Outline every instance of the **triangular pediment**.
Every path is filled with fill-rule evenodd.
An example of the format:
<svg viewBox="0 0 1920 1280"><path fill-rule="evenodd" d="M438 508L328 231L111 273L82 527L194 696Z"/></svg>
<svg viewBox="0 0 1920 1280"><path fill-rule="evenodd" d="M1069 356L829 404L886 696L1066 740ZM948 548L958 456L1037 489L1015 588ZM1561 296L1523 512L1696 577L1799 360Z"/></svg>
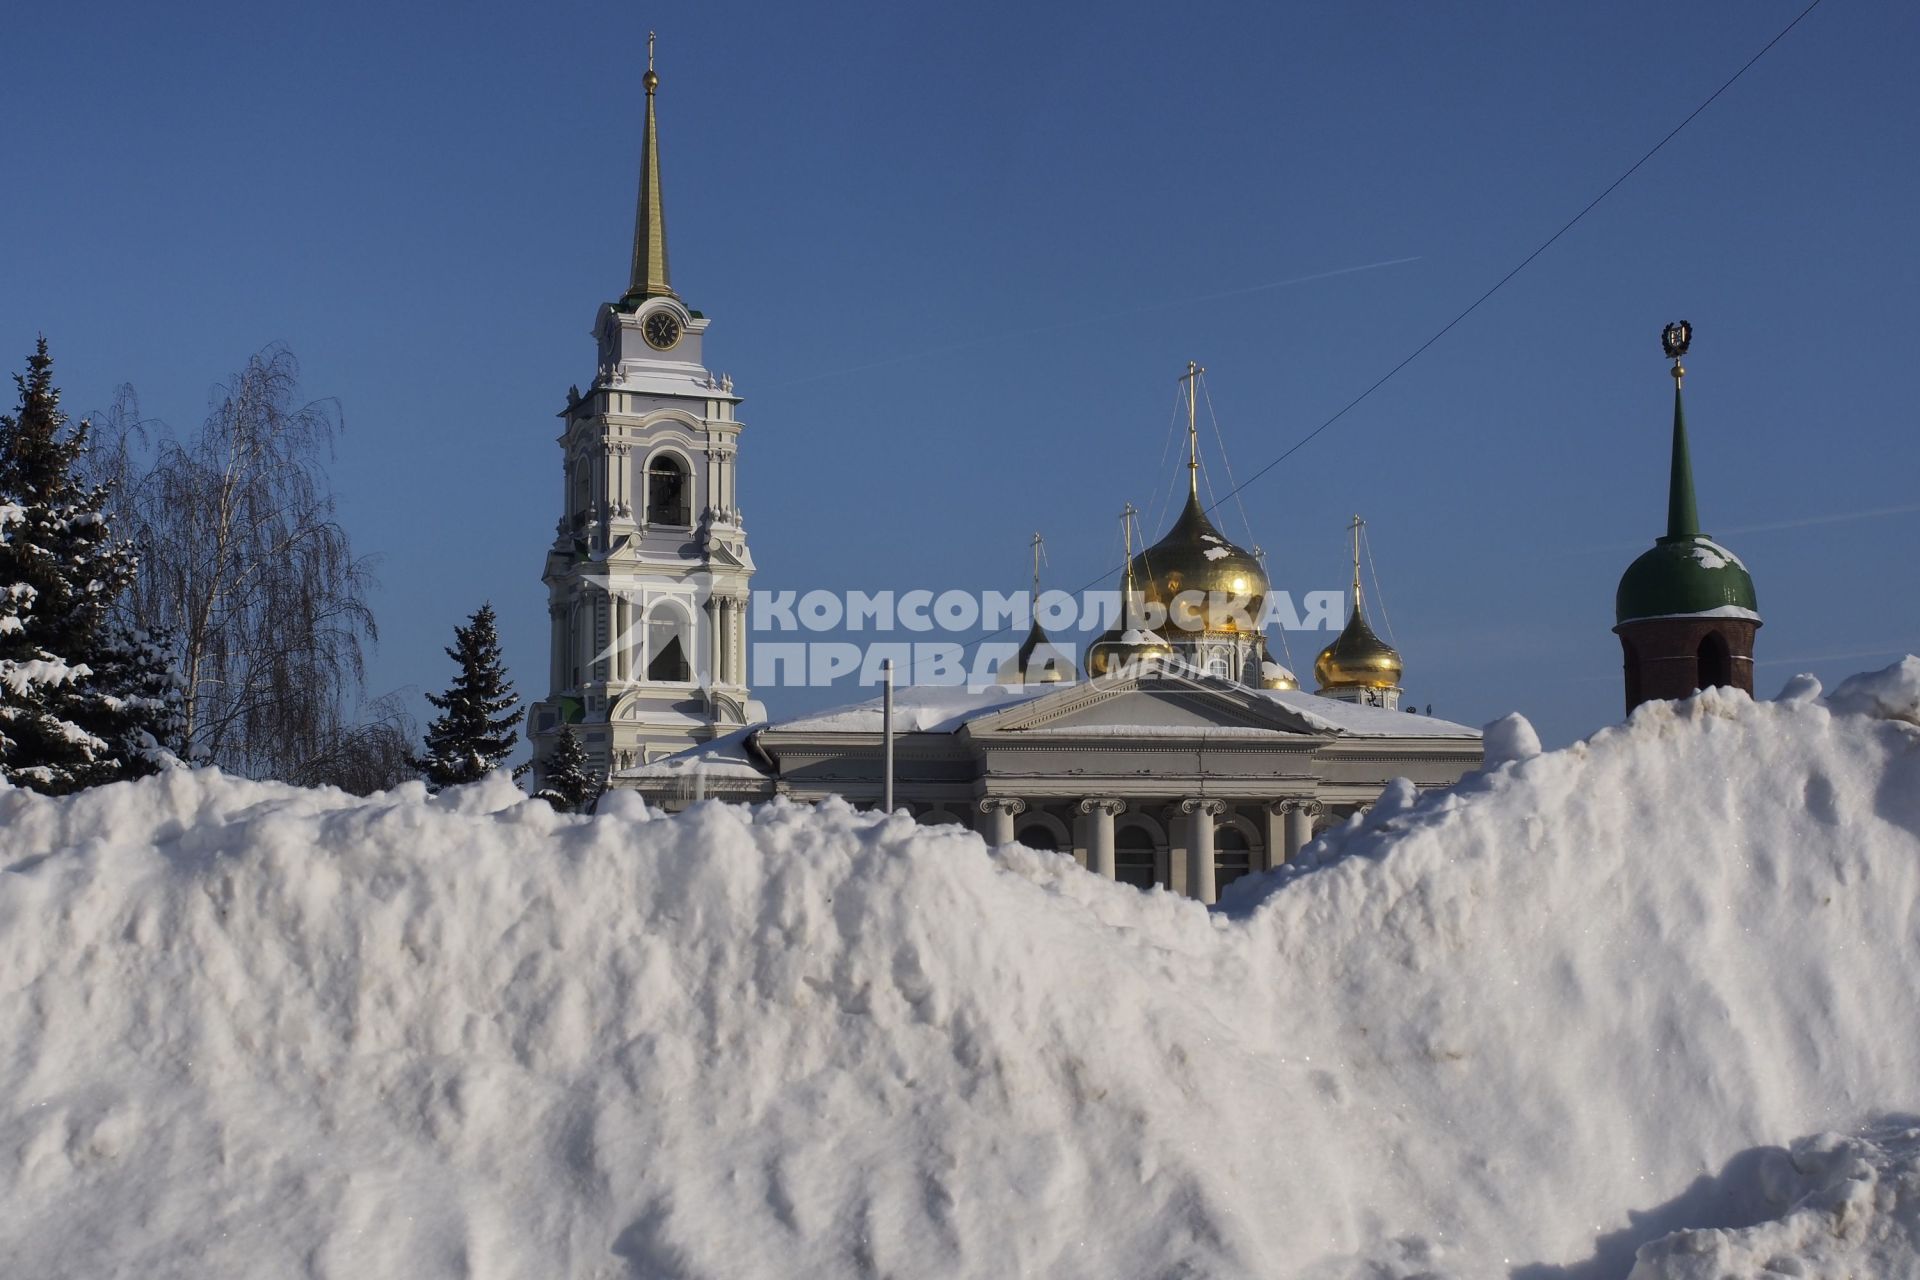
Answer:
<svg viewBox="0 0 1920 1280"><path fill-rule="evenodd" d="M1231 681L1194 674L1156 674L1080 683L971 721L963 732L971 738L1025 734L1105 734L1128 729L1175 736L1222 730L1256 730L1325 738L1331 735L1270 699Z"/></svg>

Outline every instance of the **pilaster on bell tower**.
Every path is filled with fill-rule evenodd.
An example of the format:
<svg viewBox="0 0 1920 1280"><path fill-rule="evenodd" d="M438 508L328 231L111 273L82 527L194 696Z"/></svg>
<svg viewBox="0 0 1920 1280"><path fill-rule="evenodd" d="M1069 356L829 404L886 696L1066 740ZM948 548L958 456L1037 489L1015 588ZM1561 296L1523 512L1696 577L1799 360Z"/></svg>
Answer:
<svg viewBox="0 0 1920 1280"><path fill-rule="evenodd" d="M686 306L670 282L656 117L657 76L650 33L640 174L629 285L618 301L601 305L595 317L596 369L589 390L569 389L558 442L563 451L562 513L542 573L550 594L551 656L548 697L534 706L527 722L537 761L543 760L564 725L575 725L600 769L611 773L709 740L763 716L747 687L746 642L748 584L754 569L738 507L736 469L741 424L731 378L708 370L701 350L709 319Z"/></svg>
<svg viewBox="0 0 1920 1280"><path fill-rule="evenodd" d="M1626 710L1650 700L1684 698L1705 687L1731 686L1752 694L1754 637L1762 622L1751 576L1738 556L1700 531L1682 391L1686 371L1681 362L1690 347L1691 326L1683 321L1667 325L1662 334L1663 351L1673 363L1674 397L1667 533L1628 567L1617 588L1615 631L1622 643Z"/></svg>

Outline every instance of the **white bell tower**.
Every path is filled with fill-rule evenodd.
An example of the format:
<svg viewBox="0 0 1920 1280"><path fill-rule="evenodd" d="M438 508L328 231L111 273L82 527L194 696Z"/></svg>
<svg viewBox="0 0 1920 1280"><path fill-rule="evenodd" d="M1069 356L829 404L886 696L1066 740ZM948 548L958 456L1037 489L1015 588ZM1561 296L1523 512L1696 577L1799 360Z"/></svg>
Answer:
<svg viewBox="0 0 1920 1280"><path fill-rule="evenodd" d="M544 760L564 725L573 724L603 773L649 762L765 717L747 689L746 612L753 565L737 505L736 463L741 425L731 378L710 373L701 354L708 318L688 308L671 287L660 189L651 34L643 148L630 286L619 301L601 306L593 328L599 359L590 390L569 389L559 440L564 456L562 514L544 568L552 630L548 697L532 706L527 725L537 761Z"/></svg>

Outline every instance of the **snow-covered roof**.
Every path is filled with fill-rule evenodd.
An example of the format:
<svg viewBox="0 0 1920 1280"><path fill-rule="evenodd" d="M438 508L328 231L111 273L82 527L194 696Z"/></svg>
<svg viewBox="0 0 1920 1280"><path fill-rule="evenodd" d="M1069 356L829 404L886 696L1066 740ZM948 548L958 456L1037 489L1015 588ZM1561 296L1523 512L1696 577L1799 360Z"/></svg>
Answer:
<svg viewBox="0 0 1920 1280"><path fill-rule="evenodd" d="M707 780L734 778L758 781L770 776L747 754L746 739L762 725L755 725L732 732L705 744L641 765L619 771L615 776L625 779L675 779L689 777L697 772Z"/></svg>
<svg viewBox="0 0 1920 1280"><path fill-rule="evenodd" d="M1480 738L1480 730L1468 726L1406 711L1391 710L1343 702L1296 690L1261 690L1251 691L1286 706L1320 728L1350 736L1369 737L1421 737Z"/></svg>
<svg viewBox="0 0 1920 1280"><path fill-rule="evenodd" d="M1478 729L1414 713L1354 705L1299 691L1266 690L1236 685L1249 696L1270 698L1305 720L1316 730L1352 737L1479 738ZM1042 685L991 686L981 690L958 686L903 686L895 692L895 730L900 733L953 733L974 719L1077 686L1054 683ZM877 698L769 725L773 731L785 733L880 733L882 729L882 700ZM1093 726L1068 724L1025 732L1151 736L1228 733L1230 727L1202 728L1147 722ZM1244 733L1255 736L1281 731L1251 727Z"/></svg>
<svg viewBox="0 0 1920 1280"><path fill-rule="evenodd" d="M894 693L895 732L951 733L975 717L1070 687L1060 682L1027 686L992 686L975 690L964 686L901 686ZM781 722L769 727L781 732L812 733L881 733L882 728L883 699L873 699Z"/></svg>
<svg viewBox="0 0 1920 1280"><path fill-rule="evenodd" d="M1709 609L1683 613L1659 614L1636 618L1635 621L1647 621L1672 618L1722 618L1751 620L1757 622L1763 621L1758 611L1736 605L1724 605Z"/></svg>

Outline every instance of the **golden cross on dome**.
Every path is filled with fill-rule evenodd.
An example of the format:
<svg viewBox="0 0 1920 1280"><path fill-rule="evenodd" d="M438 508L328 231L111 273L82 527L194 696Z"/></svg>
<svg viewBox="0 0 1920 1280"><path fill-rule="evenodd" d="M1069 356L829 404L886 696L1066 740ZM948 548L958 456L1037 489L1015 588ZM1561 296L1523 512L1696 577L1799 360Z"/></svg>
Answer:
<svg viewBox="0 0 1920 1280"><path fill-rule="evenodd" d="M1189 360L1186 373L1178 380L1186 383L1189 413L1189 434L1190 456L1188 466L1190 474L1190 494L1197 496L1198 451L1197 446L1197 393L1198 377L1206 371L1194 361Z"/></svg>
<svg viewBox="0 0 1920 1280"><path fill-rule="evenodd" d="M1353 602L1355 610L1359 609L1361 588L1360 553L1360 543L1361 533L1365 522L1356 512L1348 526L1352 534L1353 586Z"/></svg>

